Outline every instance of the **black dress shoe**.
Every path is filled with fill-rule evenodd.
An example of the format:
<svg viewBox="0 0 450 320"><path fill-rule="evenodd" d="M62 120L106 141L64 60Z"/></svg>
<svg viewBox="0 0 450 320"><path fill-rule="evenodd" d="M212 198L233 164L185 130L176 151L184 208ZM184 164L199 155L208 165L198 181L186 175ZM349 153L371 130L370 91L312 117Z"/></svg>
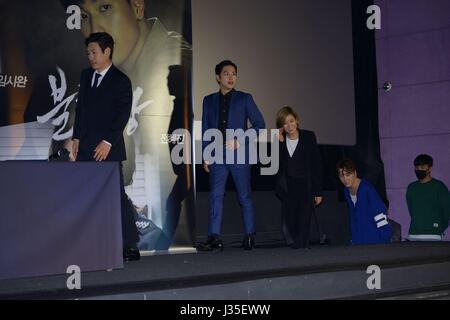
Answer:
<svg viewBox="0 0 450 320"><path fill-rule="evenodd" d="M244 239L242 245L242 246L244 249L245 250L252 250L255 244L254 239L251 235L246 235Z"/></svg>
<svg viewBox="0 0 450 320"><path fill-rule="evenodd" d="M223 251L223 243L221 239L216 235L210 235L206 243L206 246L210 247L212 250L217 249L218 249L221 251Z"/></svg>
<svg viewBox="0 0 450 320"><path fill-rule="evenodd" d="M140 260L140 253L138 249L137 248L129 247L127 248L125 248L123 252L123 258L125 262L132 261L136 261Z"/></svg>
<svg viewBox="0 0 450 320"><path fill-rule="evenodd" d="M210 235L205 243L200 243L197 245L197 249L201 251L211 251L218 250L223 251L223 243L217 235Z"/></svg>

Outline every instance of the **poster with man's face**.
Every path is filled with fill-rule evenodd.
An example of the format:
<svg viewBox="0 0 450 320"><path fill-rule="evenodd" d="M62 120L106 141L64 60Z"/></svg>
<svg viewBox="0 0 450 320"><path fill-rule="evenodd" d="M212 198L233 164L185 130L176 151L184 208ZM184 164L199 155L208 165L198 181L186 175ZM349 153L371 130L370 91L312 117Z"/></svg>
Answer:
<svg viewBox="0 0 450 320"><path fill-rule="evenodd" d="M165 250L175 247L192 247L194 240L194 190L193 171L189 161L179 164L173 164L171 153L174 147L190 139L192 124L191 83L192 48L190 0L60 0L56 1L0 0L0 138L7 143L0 148L0 160L16 160L45 159L63 149L70 150L81 71L89 67L84 40L93 32L106 32L111 34L115 42L112 62L131 79L133 90L133 103L130 118L124 132L128 160L123 162L123 168L126 191L133 204L136 223L140 236L139 248L144 251ZM174 131L181 128L187 131Z"/></svg>

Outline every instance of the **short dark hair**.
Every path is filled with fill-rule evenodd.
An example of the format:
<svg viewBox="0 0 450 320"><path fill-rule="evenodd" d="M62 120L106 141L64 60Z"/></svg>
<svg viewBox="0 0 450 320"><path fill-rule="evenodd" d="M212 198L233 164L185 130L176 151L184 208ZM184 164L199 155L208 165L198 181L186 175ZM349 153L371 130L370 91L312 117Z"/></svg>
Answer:
<svg viewBox="0 0 450 320"><path fill-rule="evenodd" d="M105 32L97 32L99 33L94 33L89 36L85 41L86 48L90 43L98 43L103 53L104 53L107 48L110 48L111 52L110 56L110 60L112 60L114 48L114 41L112 37L112 36Z"/></svg>
<svg viewBox="0 0 450 320"><path fill-rule="evenodd" d="M60 1L64 7L65 8L67 9L70 5L79 5L85 2L85 0L60 0ZM127 1L130 5L130 0L128 0Z"/></svg>
<svg viewBox="0 0 450 320"><path fill-rule="evenodd" d="M86 0L60 0L61 4L67 9L69 6L74 5L78 5L84 2Z"/></svg>
<svg viewBox="0 0 450 320"><path fill-rule="evenodd" d="M433 159L430 155L424 154L419 154L414 160L414 166L428 165L428 166L432 167L433 165Z"/></svg>
<svg viewBox="0 0 450 320"><path fill-rule="evenodd" d="M336 170L338 174L339 174L341 170L343 170L349 173L352 173L356 171L357 169L356 165L354 161L350 159L345 159L338 161L338 163L336 165Z"/></svg>
<svg viewBox="0 0 450 320"><path fill-rule="evenodd" d="M215 69L215 73L216 75L220 75L224 67L229 66L233 66L237 72L238 69L236 64L234 63L230 60L225 60L216 65Z"/></svg>

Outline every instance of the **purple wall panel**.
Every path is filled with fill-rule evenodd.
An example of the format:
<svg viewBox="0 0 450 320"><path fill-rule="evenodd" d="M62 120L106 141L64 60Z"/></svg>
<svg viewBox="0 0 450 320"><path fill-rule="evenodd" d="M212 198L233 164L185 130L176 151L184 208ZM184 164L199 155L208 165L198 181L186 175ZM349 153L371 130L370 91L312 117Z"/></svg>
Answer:
<svg viewBox="0 0 450 320"><path fill-rule="evenodd" d="M391 136L391 117L390 112L391 108L389 106L389 102L391 98L391 92L387 93L385 93L383 89L379 89L378 92L378 98L379 106L382 105L387 106L383 108L379 108L378 112L379 120L379 134L380 138L392 137Z"/></svg>
<svg viewBox="0 0 450 320"><path fill-rule="evenodd" d="M402 225L402 238L406 238L408 236L408 232L410 223L410 219L405 198L406 196L406 188L404 189L387 189L387 195L390 200L390 204L389 213L390 218ZM392 201L392 199L402 200L404 201Z"/></svg>
<svg viewBox="0 0 450 320"><path fill-rule="evenodd" d="M386 93L382 90L379 92L380 102L384 107L380 109L379 113L380 133L380 138L393 137L402 137L424 135L441 134L449 132L450 118L442 115L449 115L450 105L450 82L439 82L434 84L430 84L395 88L390 92Z"/></svg>
<svg viewBox="0 0 450 320"><path fill-rule="evenodd" d="M430 30L450 27L450 21L449 17L450 7L450 0L387 0L387 12L385 12L388 22L388 32L390 36L402 35L407 34L430 31Z"/></svg>
<svg viewBox="0 0 450 320"><path fill-rule="evenodd" d="M450 41L450 28L424 33L415 34L401 37L388 38L388 55L387 76L394 86L407 85L449 80L450 78L450 63L449 56L450 52L444 49L450 46L446 43Z"/></svg>
<svg viewBox="0 0 450 320"><path fill-rule="evenodd" d="M428 153L436 159L432 175L450 186L450 0L380 0L375 2L382 9L382 30L376 33L379 98L379 121L381 152L385 167L387 191L391 206L390 211L392 218L401 223L403 236L407 235L410 221L405 200L406 186L415 179L412 164L414 157L420 153ZM390 81L393 85L392 92L386 93L381 88L384 81ZM446 240L450 240L450 231L447 229Z"/></svg>

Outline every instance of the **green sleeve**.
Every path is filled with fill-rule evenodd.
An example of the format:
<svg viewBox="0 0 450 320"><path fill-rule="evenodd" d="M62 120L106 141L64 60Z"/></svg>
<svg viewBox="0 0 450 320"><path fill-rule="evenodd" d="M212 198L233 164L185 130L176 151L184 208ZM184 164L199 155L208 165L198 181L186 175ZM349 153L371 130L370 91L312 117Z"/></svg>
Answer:
<svg viewBox="0 0 450 320"><path fill-rule="evenodd" d="M441 188L440 187L439 197L443 221L444 226L444 230L448 227L450 218L450 194L446 186L443 184Z"/></svg>
<svg viewBox="0 0 450 320"><path fill-rule="evenodd" d="M410 187L408 186L406 194L406 200L409 214L411 217L411 194Z"/></svg>

